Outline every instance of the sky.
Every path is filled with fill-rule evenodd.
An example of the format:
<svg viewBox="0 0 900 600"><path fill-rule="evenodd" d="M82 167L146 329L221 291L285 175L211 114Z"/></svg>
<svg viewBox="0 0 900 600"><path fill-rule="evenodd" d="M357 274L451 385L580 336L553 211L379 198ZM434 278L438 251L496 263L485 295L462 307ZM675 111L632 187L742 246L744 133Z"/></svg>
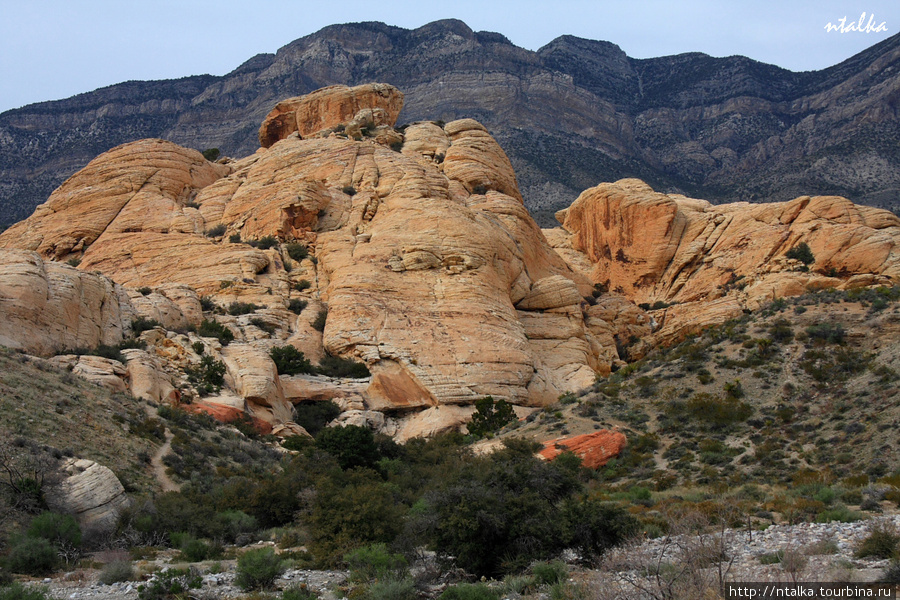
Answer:
<svg viewBox="0 0 900 600"><path fill-rule="evenodd" d="M815 70L836 64L900 31L900 0L679 0L576 0L495 2L488 0L434 0L394 2L387 0L302 0L149 0L0 0L0 112L38 101L59 99L127 80L169 79L199 74L224 75L258 53L274 53L280 47L333 23L376 21L411 29L439 19L458 18L474 29L501 32L516 45L535 50L563 34L617 43L630 57L644 58L699 51L715 56L742 55L796 71ZM844 30L825 30L829 23L840 27Z"/></svg>

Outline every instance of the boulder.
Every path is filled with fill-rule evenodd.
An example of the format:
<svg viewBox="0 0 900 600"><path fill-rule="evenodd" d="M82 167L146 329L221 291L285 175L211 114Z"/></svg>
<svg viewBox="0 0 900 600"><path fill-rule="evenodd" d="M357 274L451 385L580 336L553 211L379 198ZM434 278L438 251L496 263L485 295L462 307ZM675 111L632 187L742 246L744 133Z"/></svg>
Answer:
<svg viewBox="0 0 900 600"><path fill-rule="evenodd" d="M612 458L618 456L627 445L627 441L625 435L617 431L601 430L596 432L565 438L559 438L545 442L542 450L538 452L538 457L547 460L552 460L564 452L571 451L581 458L583 467L597 469L603 466Z"/></svg>
<svg viewBox="0 0 900 600"><path fill-rule="evenodd" d="M69 458L61 466L62 480L45 488L45 497L49 508L56 512L73 515L79 524L85 538L96 540L115 532L120 514L131 504L121 483L110 469L88 459Z"/></svg>

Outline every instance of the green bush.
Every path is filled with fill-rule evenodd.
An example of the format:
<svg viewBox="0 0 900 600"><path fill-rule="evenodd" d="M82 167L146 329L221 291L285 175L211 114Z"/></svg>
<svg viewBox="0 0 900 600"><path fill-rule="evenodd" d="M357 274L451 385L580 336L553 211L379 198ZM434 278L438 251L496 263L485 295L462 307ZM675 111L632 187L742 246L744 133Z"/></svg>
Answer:
<svg viewBox="0 0 900 600"><path fill-rule="evenodd" d="M226 542L235 543L240 536L255 533L258 529L258 524L256 518L240 510L229 510L216 514L216 530L219 532Z"/></svg>
<svg viewBox="0 0 900 600"><path fill-rule="evenodd" d="M275 333L276 327L260 318L255 317L250 319L250 324L256 327L271 336Z"/></svg>
<svg viewBox="0 0 900 600"><path fill-rule="evenodd" d="M127 561L114 561L105 565L102 570L99 577L100 582L106 585L110 585L114 583L134 580L135 576L135 571L131 562Z"/></svg>
<svg viewBox="0 0 900 600"><path fill-rule="evenodd" d="M403 554L392 554L384 543L375 543L355 549L343 557L350 571L351 581L362 582L387 579L399 580L405 575L409 565Z"/></svg>
<svg viewBox="0 0 900 600"><path fill-rule="evenodd" d="M186 593L192 589L200 589L202 585L202 579L197 571L193 569L165 569L155 575L151 581L138 587L138 600L181 600L188 597Z"/></svg>
<svg viewBox="0 0 900 600"><path fill-rule="evenodd" d="M404 578L400 579L388 579L378 581L370 585L365 595L365 600L416 600L417 595L414 583L411 578Z"/></svg>
<svg viewBox="0 0 900 600"><path fill-rule="evenodd" d="M339 416L341 412L340 408L333 402L329 400L327 401L306 402L295 405L295 422L302 426L310 435L315 436L329 423Z"/></svg>
<svg viewBox="0 0 900 600"><path fill-rule="evenodd" d="M326 325L327 317L327 310L322 309L318 314L312 324L313 328L321 332L323 332Z"/></svg>
<svg viewBox="0 0 900 600"><path fill-rule="evenodd" d="M239 557L237 564L235 582L240 588L246 591L271 587L275 580L285 572L286 566L270 546L247 551Z"/></svg>
<svg viewBox="0 0 900 600"><path fill-rule="evenodd" d="M477 437L483 437L489 434L497 431L507 424L515 420L515 414L511 405L504 400L500 400L495 403L494 399L490 396L487 396L475 401L476 412L473 415L468 427L468 432Z"/></svg>
<svg viewBox="0 0 900 600"><path fill-rule="evenodd" d="M208 395L214 393L218 393L224 383L224 376L226 372L226 365L221 361L216 360L210 355L203 354L198 367L190 367L184 368L190 382L196 387L198 392L202 395Z"/></svg>
<svg viewBox="0 0 900 600"><path fill-rule="evenodd" d="M297 299L289 299L288 310L298 315L305 309L308 304L307 300Z"/></svg>
<svg viewBox="0 0 900 600"><path fill-rule="evenodd" d="M0 600L51 600L51 598L43 589L31 587L26 588L18 582L14 582L8 586L0 587Z"/></svg>
<svg viewBox="0 0 900 600"><path fill-rule="evenodd" d="M51 512L44 512L33 519L27 531L27 537L45 539L58 549L76 549L81 547L82 539L82 533L78 524L72 516Z"/></svg>
<svg viewBox="0 0 900 600"><path fill-rule="evenodd" d="M211 161L215 161L219 158L220 154L219 148L208 148L204 150L203 149L202 154L206 160Z"/></svg>
<svg viewBox="0 0 900 600"><path fill-rule="evenodd" d="M152 293L152 289L149 287L144 286L144 287L139 288L138 291L141 295L146 296L147 296Z"/></svg>
<svg viewBox="0 0 900 600"><path fill-rule="evenodd" d="M861 543L856 552L856 556L860 558L871 557L883 559L895 559L900 557L900 534L892 527L884 524L880 524L872 528L869 534Z"/></svg>
<svg viewBox="0 0 900 600"><path fill-rule="evenodd" d="M350 185L342 187L342 192L350 196L356 195L357 191L354 186Z"/></svg>
<svg viewBox="0 0 900 600"><path fill-rule="evenodd" d="M285 248L289 257L294 260L299 262L308 256L308 250L306 246L300 243L290 243L286 244Z"/></svg>
<svg viewBox="0 0 900 600"><path fill-rule="evenodd" d="M307 289L311 288L311 282L306 279L302 279L294 284L294 289L299 292L305 291Z"/></svg>
<svg viewBox="0 0 900 600"><path fill-rule="evenodd" d="M191 346L194 352L199 355L203 355L205 351L205 346L203 342L199 341L194 341Z"/></svg>
<svg viewBox="0 0 900 600"><path fill-rule="evenodd" d="M815 262L814 256L809 246L806 242L801 242L801 243L787 251L785 255L788 258L798 260L805 265L809 265Z"/></svg>
<svg viewBox="0 0 900 600"><path fill-rule="evenodd" d="M14 542L5 560L5 568L12 572L36 576L47 574L56 567L58 557L57 550L47 539L27 536Z"/></svg>
<svg viewBox="0 0 900 600"><path fill-rule="evenodd" d="M198 328L197 333L200 337L213 337L218 339L220 343L224 346L228 345L234 338L234 334L225 326L214 320L210 320L204 319Z"/></svg>
<svg viewBox="0 0 900 600"><path fill-rule="evenodd" d="M270 357L274 362L279 375L293 375L305 373L310 374L315 373L315 369L303 353L298 350L293 346L289 345L285 346L275 347L270 350Z"/></svg>
<svg viewBox="0 0 900 600"><path fill-rule="evenodd" d="M183 558L189 562L200 562L212 557L214 553L210 545L203 541L189 537L180 544L180 548Z"/></svg>
<svg viewBox="0 0 900 600"><path fill-rule="evenodd" d="M216 237L220 237L224 235L226 231L226 225L222 224L219 224L206 231L205 234L208 237L212 238Z"/></svg>
<svg viewBox="0 0 900 600"><path fill-rule="evenodd" d="M241 302L232 302L228 308L228 313L233 316L236 316L253 313L261 307L253 303Z"/></svg>
<svg viewBox="0 0 900 600"><path fill-rule="evenodd" d="M568 576L568 567L561 561L553 561L551 562L541 562L534 564L531 568L532 573L539 585L552 585L566 580Z"/></svg>
<svg viewBox="0 0 900 600"><path fill-rule="evenodd" d="M448 588L440 595L439 600L499 600L499 593L495 590L482 583L468 584L470 583L461 583Z"/></svg>
<svg viewBox="0 0 900 600"><path fill-rule="evenodd" d="M308 588L304 583L300 585L292 586L285 589L282 593L281 600L317 600L317 595Z"/></svg>
<svg viewBox="0 0 900 600"><path fill-rule="evenodd" d="M254 240L247 242L252 247L264 250L269 249L277 245L278 241L276 237L269 235L271 236L265 236L258 240Z"/></svg>
<svg viewBox="0 0 900 600"><path fill-rule="evenodd" d="M212 299L208 296L202 296L199 298L202 311L211 311L216 310L217 306Z"/></svg>
<svg viewBox="0 0 900 600"><path fill-rule="evenodd" d="M332 377L343 378L365 378L370 376L371 374L368 368L364 363L350 359L337 356L325 355L319 364L317 369L318 373Z"/></svg>
<svg viewBox="0 0 900 600"><path fill-rule="evenodd" d="M349 469L358 467L373 468L381 457L371 429L354 425L345 426L328 427L320 431L316 437L316 446L333 456L338 462L342 469Z"/></svg>

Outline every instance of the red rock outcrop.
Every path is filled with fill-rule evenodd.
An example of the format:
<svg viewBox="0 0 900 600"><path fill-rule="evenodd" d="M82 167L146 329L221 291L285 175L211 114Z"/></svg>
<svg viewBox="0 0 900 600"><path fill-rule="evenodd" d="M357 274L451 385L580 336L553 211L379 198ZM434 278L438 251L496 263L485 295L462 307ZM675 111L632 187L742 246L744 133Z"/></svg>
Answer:
<svg viewBox="0 0 900 600"><path fill-rule="evenodd" d="M564 452L571 451L582 459L582 465L588 468L597 469L603 466L611 459L619 455L627 444L626 436L619 431L601 430L596 432L565 438L554 439L544 443L544 449L538 452L538 456L546 460L552 460Z"/></svg>

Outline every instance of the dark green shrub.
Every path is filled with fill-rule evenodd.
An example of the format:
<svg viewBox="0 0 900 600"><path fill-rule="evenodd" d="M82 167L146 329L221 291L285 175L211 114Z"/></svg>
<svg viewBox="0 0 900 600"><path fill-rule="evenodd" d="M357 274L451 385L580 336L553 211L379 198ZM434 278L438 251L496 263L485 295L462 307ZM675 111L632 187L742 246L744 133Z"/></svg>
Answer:
<svg viewBox="0 0 900 600"><path fill-rule="evenodd" d="M281 600L318 600L317 595L304 584L288 587L282 593Z"/></svg>
<svg viewBox="0 0 900 600"><path fill-rule="evenodd" d="M131 328L135 335L139 335L140 333L162 326L159 322L153 319L141 317L137 317L132 321Z"/></svg>
<svg viewBox="0 0 900 600"><path fill-rule="evenodd" d="M208 296L202 296L199 298L202 311L214 311L217 307L213 300Z"/></svg>
<svg viewBox="0 0 900 600"><path fill-rule="evenodd" d="M230 510L216 514L216 530L220 532L225 541L231 543L235 543L239 537L248 535L258 531L258 523L256 518L240 510Z"/></svg>
<svg viewBox="0 0 900 600"><path fill-rule="evenodd" d="M228 313L233 316L236 316L253 313L261 307L253 303L241 302L232 302L228 308Z"/></svg>
<svg viewBox="0 0 900 600"><path fill-rule="evenodd" d="M835 324L829 323L819 323L806 328L806 333L811 344L843 344L845 339L845 331L843 327L840 323Z"/></svg>
<svg viewBox="0 0 900 600"><path fill-rule="evenodd" d="M440 595L439 600L499 600L499 592L489 587L483 583L477 583L473 584L467 583L461 583L448 588Z"/></svg>
<svg viewBox="0 0 900 600"><path fill-rule="evenodd" d="M14 542L5 560L5 568L11 572L37 576L49 573L56 567L58 558L57 549L48 540L43 538L26 536Z"/></svg>
<svg viewBox="0 0 900 600"><path fill-rule="evenodd" d="M531 567L531 571L539 585L552 585L566 580L568 576L568 567L561 561L553 561L551 562L540 562L535 564Z"/></svg>
<svg viewBox="0 0 900 600"><path fill-rule="evenodd" d="M224 235L226 231L226 225L222 224L219 224L206 231L205 234L208 237L212 238L216 237L220 237Z"/></svg>
<svg viewBox="0 0 900 600"><path fill-rule="evenodd" d="M489 434L497 431L507 424L515 420L515 414L511 405L504 400L500 400L495 403L494 399L490 396L485 397L475 401L476 412L473 415L468 427L468 432L477 437L483 437Z"/></svg>
<svg viewBox="0 0 900 600"><path fill-rule="evenodd" d="M417 595L414 582L411 578L402 578L400 579L392 579L380 580L371 584L368 589L365 596L366 600L417 600Z"/></svg>
<svg viewBox="0 0 900 600"><path fill-rule="evenodd" d="M212 557L213 553L211 547L204 541L189 537L180 544L180 548L183 558L189 562L200 562Z"/></svg>
<svg viewBox="0 0 900 600"><path fill-rule="evenodd" d="M273 236L265 236L258 240L254 240L247 242L252 247L264 250L272 248L278 244L278 239Z"/></svg>
<svg viewBox="0 0 900 600"><path fill-rule="evenodd" d="M217 148L209 148L202 151L202 154L206 160L211 161L215 161L219 158L220 154L220 150Z"/></svg>
<svg viewBox="0 0 900 600"><path fill-rule="evenodd" d="M80 265L81 259L76 257L74 258L70 258L67 262L68 265L72 267L76 268Z"/></svg>
<svg viewBox="0 0 900 600"><path fill-rule="evenodd" d="M235 582L244 591L267 588L271 587L275 580L283 574L286 569L286 565L275 553L273 548L267 547L247 551L238 558Z"/></svg>
<svg viewBox="0 0 900 600"><path fill-rule="evenodd" d="M308 304L307 300L297 299L289 299L288 310L298 315L305 309Z"/></svg>
<svg viewBox="0 0 900 600"><path fill-rule="evenodd" d="M814 256L810 248L806 242L801 242L801 243L787 251L785 255L788 258L798 260L807 266L815 262Z"/></svg>
<svg viewBox="0 0 900 600"><path fill-rule="evenodd" d="M14 582L8 586L0 587L0 600L51 600L51 597L43 590L39 588L31 587L26 588L18 582Z"/></svg>
<svg viewBox="0 0 900 600"><path fill-rule="evenodd" d="M345 378L365 378L370 376L371 374L368 368L364 363L358 362L352 359L335 356L326 355L319 364L317 370L320 374L332 377Z"/></svg>
<svg viewBox="0 0 900 600"><path fill-rule="evenodd" d="M197 571L193 569L165 569L155 575L151 581L138 587L138 600L181 600L187 598L186 592L192 589L200 589L202 585L202 579Z"/></svg>
<svg viewBox="0 0 900 600"><path fill-rule="evenodd" d="M114 583L134 580L135 576L135 571L131 562L127 561L114 561L105 565L102 570L99 577L100 582L106 585L110 585Z"/></svg>
<svg viewBox="0 0 900 600"><path fill-rule="evenodd" d="M861 543L856 552L856 556L860 558L871 557L883 559L895 559L900 557L900 534L892 527L884 524L880 524L872 528L869 534Z"/></svg>
<svg viewBox="0 0 900 600"><path fill-rule="evenodd" d="M53 512L44 512L33 519L27 531L27 537L45 539L58 549L80 548L82 541L82 532L74 517Z"/></svg>
<svg viewBox="0 0 900 600"><path fill-rule="evenodd" d="M341 411L339 407L333 402L329 401L306 402L295 405L295 422L302 426L310 435L315 436L329 423L339 416Z"/></svg>
<svg viewBox="0 0 900 600"><path fill-rule="evenodd" d="M285 248L289 257L294 260L299 262L308 256L308 250L306 246L300 243L290 243L286 244Z"/></svg>
<svg viewBox="0 0 900 600"><path fill-rule="evenodd" d="M224 363L215 359L210 355L203 355L198 366L185 368L185 372L188 376L189 381L196 387L198 392L202 395L207 395L218 392L224 383L224 377L227 369Z"/></svg>
<svg viewBox="0 0 900 600"><path fill-rule="evenodd" d="M214 320L210 320L204 319L201 323L197 330L197 334L201 337L213 337L218 339L220 343L224 346L228 345L234 338L234 334L225 326Z"/></svg>
<svg viewBox="0 0 900 600"><path fill-rule="evenodd" d="M378 447L371 429L354 425L330 427L321 430L316 437L316 446L333 456L343 470L359 467L374 468L380 457Z"/></svg>
<svg viewBox="0 0 900 600"><path fill-rule="evenodd" d="M274 334L276 330L276 327L260 318L256 317L250 319L250 324L265 332L270 336Z"/></svg>
<svg viewBox="0 0 900 600"><path fill-rule="evenodd" d="M194 352L199 355L203 355L205 351L205 345L200 341L194 341L191 346Z"/></svg>
<svg viewBox="0 0 900 600"><path fill-rule="evenodd" d="M146 296L152 293L152 289L149 287L144 286L138 289L138 291L141 295Z"/></svg>
<svg viewBox="0 0 900 600"><path fill-rule="evenodd" d="M351 581L364 582L386 579L399 580L404 576L409 566L405 557L401 554L390 553L385 543L375 543L358 548L344 556L344 562L348 565Z"/></svg>
<svg viewBox="0 0 900 600"><path fill-rule="evenodd" d="M323 309L318 314L312 324L313 328L321 332L323 332L325 328L327 319L327 310Z"/></svg>
<svg viewBox="0 0 900 600"><path fill-rule="evenodd" d="M736 400L744 397L744 391L740 380L737 379L732 382L726 382L724 386L724 390L726 395L728 399Z"/></svg>
<svg viewBox="0 0 900 600"><path fill-rule="evenodd" d="M309 360L298 350L294 346L286 345L288 346L275 347L270 350L270 356L275 364L278 374L283 375L293 375L305 373L311 374L316 372Z"/></svg>
<svg viewBox="0 0 900 600"><path fill-rule="evenodd" d="M348 195L351 196L355 195L358 191L352 186L353 185L343 186L342 191L343 193Z"/></svg>
<svg viewBox="0 0 900 600"><path fill-rule="evenodd" d="M312 284L309 280L303 279L294 284L294 289L299 292L303 291L310 288Z"/></svg>
<svg viewBox="0 0 900 600"><path fill-rule="evenodd" d="M241 243L241 236L238 232L237 234L233 234L229 236L229 242L234 244Z"/></svg>

